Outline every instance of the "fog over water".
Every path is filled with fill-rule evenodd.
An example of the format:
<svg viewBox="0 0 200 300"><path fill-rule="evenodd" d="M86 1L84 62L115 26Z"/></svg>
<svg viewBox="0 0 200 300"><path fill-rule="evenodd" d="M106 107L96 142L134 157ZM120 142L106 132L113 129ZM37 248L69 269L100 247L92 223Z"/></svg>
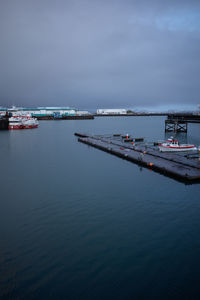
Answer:
<svg viewBox="0 0 200 300"><path fill-rule="evenodd" d="M28 1L26 0L12 1L1 0L0 5L0 36L1 40L0 59L1 66L0 75L0 105L21 105L25 106L50 105L68 105L82 108L119 107L147 107L166 106L170 108L175 106L196 108L199 103L200 51L200 2L179 0L169 1L136 1L109 0L105 1L89 0Z"/></svg>

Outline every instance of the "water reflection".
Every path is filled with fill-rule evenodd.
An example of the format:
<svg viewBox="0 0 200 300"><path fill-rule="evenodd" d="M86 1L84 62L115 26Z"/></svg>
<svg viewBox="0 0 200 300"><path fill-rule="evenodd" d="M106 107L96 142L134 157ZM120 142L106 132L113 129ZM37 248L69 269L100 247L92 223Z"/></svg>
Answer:
<svg viewBox="0 0 200 300"><path fill-rule="evenodd" d="M176 139L181 143L188 143L188 137L187 133L183 132L165 132L165 140L166 140L172 137Z"/></svg>

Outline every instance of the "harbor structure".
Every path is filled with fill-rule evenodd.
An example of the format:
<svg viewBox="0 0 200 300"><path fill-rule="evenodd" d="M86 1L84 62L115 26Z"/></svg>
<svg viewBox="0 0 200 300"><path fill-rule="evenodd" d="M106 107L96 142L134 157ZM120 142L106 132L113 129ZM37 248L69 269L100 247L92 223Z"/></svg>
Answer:
<svg viewBox="0 0 200 300"><path fill-rule="evenodd" d="M83 117L91 116L91 114L87 111L81 111L74 108L66 107L45 107L29 108L17 107L14 107L10 108L0 108L0 114L5 115L7 111L8 112L12 114L12 116L16 116L26 114L32 115L30 116L40 119L56 119L63 118L63 119L80 117L85 116Z"/></svg>
<svg viewBox="0 0 200 300"><path fill-rule="evenodd" d="M199 151L183 154L178 153L162 152L159 151L158 143L153 144L153 145L142 142L139 142L143 139L135 139L130 136L118 134L108 135L90 135L82 133L75 133L76 136L78 136L78 141L82 143L86 144L122 158L155 171L178 180L185 183L199 182L200 178Z"/></svg>
<svg viewBox="0 0 200 300"><path fill-rule="evenodd" d="M4 116L0 116L0 130L8 130L9 122L8 117Z"/></svg>
<svg viewBox="0 0 200 300"><path fill-rule="evenodd" d="M185 132L186 134L188 127L188 123L189 122L175 119L168 119L166 120L165 121L165 132L175 132L173 133L180 132Z"/></svg>
<svg viewBox="0 0 200 300"><path fill-rule="evenodd" d="M110 114L117 115L122 115L127 114L127 110L125 109L97 109L97 114L100 115L112 115Z"/></svg>
<svg viewBox="0 0 200 300"><path fill-rule="evenodd" d="M175 113L173 114L168 114L168 116L166 120L165 121L165 132L183 132L187 133L188 127L188 123L200 123L200 114L198 113Z"/></svg>
<svg viewBox="0 0 200 300"><path fill-rule="evenodd" d="M75 108L63 107L42 107L32 108L14 107L14 106L10 108L2 108L0 109L0 113L7 112L5 111L11 112L13 116L18 115L16 114L23 113L30 114L34 117L47 116L53 116L54 114L69 115L75 115L77 110Z"/></svg>

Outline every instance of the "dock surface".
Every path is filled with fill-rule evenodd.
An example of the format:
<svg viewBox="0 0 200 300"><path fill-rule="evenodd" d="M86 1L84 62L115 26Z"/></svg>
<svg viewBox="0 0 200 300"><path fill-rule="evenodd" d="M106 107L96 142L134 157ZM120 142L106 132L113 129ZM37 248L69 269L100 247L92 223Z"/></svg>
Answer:
<svg viewBox="0 0 200 300"><path fill-rule="evenodd" d="M142 140L141 138L137 138L127 137L120 134L106 135L89 135L82 133L75 133L76 136L78 136L78 141L83 143L94 147L122 158L151 169L167 176L172 177L180 181L189 182L200 182L200 162L199 155L198 151L187 152L181 153L176 152L166 153L159 151L158 146L143 142L136 142Z"/></svg>

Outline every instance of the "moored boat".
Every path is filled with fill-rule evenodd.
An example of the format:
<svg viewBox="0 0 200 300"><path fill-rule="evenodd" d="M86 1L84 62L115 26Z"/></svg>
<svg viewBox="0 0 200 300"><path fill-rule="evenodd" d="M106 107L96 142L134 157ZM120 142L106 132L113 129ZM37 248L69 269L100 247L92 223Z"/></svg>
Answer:
<svg viewBox="0 0 200 300"><path fill-rule="evenodd" d="M18 117L11 117L10 116L9 121L8 129L13 129L11 130L16 129L23 129L23 126L22 119Z"/></svg>
<svg viewBox="0 0 200 300"><path fill-rule="evenodd" d="M9 118L9 129L28 129L37 128L39 124L37 119L30 116L31 115L26 115L16 116L16 115Z"/></svg>
<svg viewBox="0 0 200 300"><path fill-rule="evenodd" d="M39 124L37 120L38 119L32 118L24 118L22 119L23 129L28 129L37 128Z"/></svg>
<svg viewBox="0 0 200 300"><path fill-rule="evenodd" d="M185 151L189 151L198 150L196 146L192 144L181 144L175 139L171 138L166 141L166 142L159 144L159 150L162 152L174 152Z"/></svg>

